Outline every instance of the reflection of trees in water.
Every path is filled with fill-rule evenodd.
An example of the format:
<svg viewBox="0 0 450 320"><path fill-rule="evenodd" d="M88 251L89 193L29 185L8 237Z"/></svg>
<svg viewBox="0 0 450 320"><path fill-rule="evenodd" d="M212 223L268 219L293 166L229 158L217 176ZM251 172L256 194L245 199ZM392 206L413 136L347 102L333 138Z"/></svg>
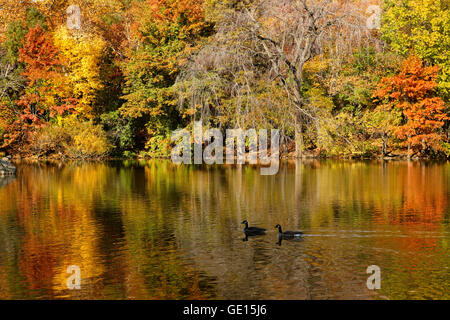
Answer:
<svg viewBox="0 0 450 320"><path fill-rule="evenodd" d="M1 226L10 230L14 228L18 232L10 233L2 229L0 240L3 245L18 240L17 244L9 250L5 262L0 262L0 281L5 297L17 296L68 297L166 298L187 297L206 298L211 288L202 282L198 272L189 269L178 256L175 240L166 241L151 225L159 221L149 220L149 209L145 199L147 194L144 183L143 168L130 169L107 164L72 164L62 168L51 166L25 166L17 182L6 193L0 193L0 201L2 205ZM79 265L82 271L82 288L80 292L66 290L66 268L70 265ZM173 234L173 225L163 223L168 229L166 234ZM117 250L125 250L129 255L117 254ZM126 217L131 211L131 221Z"/></svg>
<svg viewBox="0 0 450 320"><path fill-rule="evenodd" d="M12 182L15 178L15 176L0 176L0 189L6 186Z"/></svg>
<svg viewBox="0 0 450 320"><path fill-rule="evenodd" d="M365 248L383 248L382 253L378 253L369 260L385 262L385 278L382 292L393 298L447 297L445 287L450 281L446 267L450 261L448 251L448 237L441 233L446 225L448 229L448 196L449 166L435 163L413 162L401 163L370 164L356 163L336 163L323 167L317 172L317 176L306 184L316 193L316 210L310 209L311 225L320 227L338 224L340 228L374 224L373 228L381 233L386 232L385 236L374 236ZM371 255L371 252L361 252L361 255ZM305 175L314 174L310 172Z"/></svg>
<svg viewBox="0 0 450 320"><path fill-rule="evenodd" d="M296 271L289 271L289 266L270 263L277 255L259 249L256 241L252 251L234 255L230 235L239 227L237 223L245 218L262 226L270 226L277 222L288 225L306 228L326 228L329 232L334 230L339 234L343 229L351 232L352 228L370 227L374 222L376 230L398 230L397 225L403 226L400 233L416 228L439 228L444 219L447 206L447 167L442 165L413 163L389 163L383 166L378 163L351 162L347 163L313 162L294 167L284 166L278 177L262 177L254 170L244 167L234 170L185 169L190 173L173 173L163 181L174 186L182 209L180 213L187 216L181 220L185 233L191 237L182 246L188 246L202 269L218 278L218 291L223 295L237 296L241 291L237 287L233 292L233 284L245 283L263 264L267 272L251 284L265 292L297 292L289 297L327 297L323 292L314 292L318 284L330 288L329 292L341 292L336 298L344 296L352 297L356 288L364 288L365 276L355 278L354 274L364 274L365 269L355 270L354 260L365 266L366 261L377 261L379 253L370 249L379 245L379 237L356 238L342 243L324 242L310 254L304 253L304 260L297 265ZM430 265L441 265L446 262L442 257L447 255L441 249L444 244L415 234L404 240L411 248L400 247L401 241L397 241L387 234L387 242L396 244L392 251L408 252L399 258L402 264L407 264L411 255L424 250L424 246L437 249ZM272 280L277 277L285 281L276 281L280 285L271 287ZM445 267L438 272L441 278L445 276ZM426 278L421 277L421 284L427 286ZM285 280L290 278L296 279L296 284ZM393 259L388 255L383 258L388 262ZM160 190L155 181L154 189Z"/></svg>
<svg viewBox="0 0 450 320"><path fill-rule="evenodd" d="M402 277L395 265L406 266L413 252L430 252L429 262L415 261L416 267L411 269L410 277L418 276L423 286L431 267L444 268L445 239L424 239L415 232L426 229L439 231L447 211L448 170L446 165L393 163L382 165L376 163L315 161L299 163L285 163L277 176L261 176L259 170L249 166L176 166L167 161L72 164L61 166L22 166L17 180L0 190L0 247L7 255L0 262L0 297L23 296L114 298L281 298L299 298L354 297L356 291L365 286L365 270L356 268L381 258L393 271L393 277ZM240 222L244 219L270 230L277 223L297 229L324 230L329 234L341 235L348 231L348 239L341 242L332 237L317 238L299 244L283 243L282 247L277 246L275 232L264 237L243 242ZM80 265L85 282L82 292L65 291L66 269L70 264ZM355 237L354 228L372 229L382 232L412 231L396 242L388 237ZM387 289L401 287L398 282L405 279L386 278ZM370 249L382 247L401 253L395 257ZM431 275L441 281L444 274L442 270ZM248 284L244 291L242 283Z"/></svg>

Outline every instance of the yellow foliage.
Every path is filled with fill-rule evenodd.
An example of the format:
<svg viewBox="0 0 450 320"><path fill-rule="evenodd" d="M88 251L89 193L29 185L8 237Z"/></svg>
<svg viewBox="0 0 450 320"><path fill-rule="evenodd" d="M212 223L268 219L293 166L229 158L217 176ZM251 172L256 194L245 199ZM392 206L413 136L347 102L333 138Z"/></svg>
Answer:
<svg viewBox="0 0 450 320"><path fill-rule="evenodd" d="M94 125L91 121L80 123L74 118L72 119L66 119L64 122L65 131L71 136L72 140L70 144L66 145L66 152L69 157L74 158L89 158L102 157L109 151L111 147L107 139L106 134L100 125Z"/></svg>
<svg viewBox="0 0 450 320"><path fill-rule="evenodd" d="M304 67L304 71L310 73L314 74L317 73L326 72L327 70L330 66L330 58L325 56L326 55L322 54L315 57L306 63Z"/></svg>
<svg viewBox="0 0 450 320"><path fill-rule="evenodd" d="M103 87L100 77L100 65L105 46L105 41L97 35L70 31L64 26L56 30L54 34L54 43L61 53L62 58L66 65L65 76L58 80L65 82L62 87L69 87L69 92L62 93L62 97L70 93L70 97L77 98L80 106L78 111L83 117L92 118L92 107L95 100L95 93ZM56 83L54 87L60 87Z"/></svg>
<svg viewBox="0 0 450 320"><path fill-rule="evenodd" d="M41 128L32 138L31 150L35 156L40 157L44 156L62 158L60 157L77 158L98 158L107 154L111 148L111 146L108 141L106 135L101 126L95 125L89 121L80 123L75 117L67 117L62 120L62 125L50 124Z"/></svg>

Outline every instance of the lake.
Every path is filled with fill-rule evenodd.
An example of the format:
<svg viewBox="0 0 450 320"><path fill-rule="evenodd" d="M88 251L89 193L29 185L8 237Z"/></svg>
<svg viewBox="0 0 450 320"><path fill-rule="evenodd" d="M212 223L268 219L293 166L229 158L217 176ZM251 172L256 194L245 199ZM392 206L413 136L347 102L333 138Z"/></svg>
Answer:
<svg viewBox="0 0 450 320"><path fill-rule="evenodd" d="M168 161L127 161L18 164L17 178L0 181L0 299L372 299L450 299L450 163L310 160L283 162L277 175L262 176L257 166L203 166L175 165ZM279 223L286 230L302 230L306 235L299 241L279 241L274 226ZM370 265L380 266L382 288L370 291L365 283L370 275L365 272ZM252 226L267 227L267 235L244 238L242 223L246 218ZM68 290L69 266L80 267L81 290Z"/></svg>

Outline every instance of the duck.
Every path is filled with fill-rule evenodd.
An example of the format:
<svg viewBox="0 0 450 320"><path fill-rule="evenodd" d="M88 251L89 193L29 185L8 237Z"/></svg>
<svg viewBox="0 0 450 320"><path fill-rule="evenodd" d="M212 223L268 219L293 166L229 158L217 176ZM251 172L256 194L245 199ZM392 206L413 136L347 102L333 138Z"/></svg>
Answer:
<svg viewBox="0 0 450 320"><path fill-rule="evenodd" d="M267 229L256 227L250 227L248 226L248 222L249 221L245 220L241 223L245 225L245 227L243 230L243 231L247 236L247 234L252 235L264 234L266 230Z"/></svg>
<svg viewBox="0 0 450 320"><path fill-rule="evenodd" d="M274 227L277 228L278 228L278 236L281 238L287 239L300 238L303 234L302 232L298 231L282 231L282 228L280 224L278 224Z"/></svg>

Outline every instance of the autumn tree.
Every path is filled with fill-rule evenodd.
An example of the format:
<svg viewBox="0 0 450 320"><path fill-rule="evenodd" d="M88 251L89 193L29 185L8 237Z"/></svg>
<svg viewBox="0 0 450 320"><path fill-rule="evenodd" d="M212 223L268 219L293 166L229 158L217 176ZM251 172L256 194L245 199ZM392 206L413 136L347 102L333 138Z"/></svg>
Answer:
<svg viewBox="0 0 450 320"><path fill-rule="evenodd" d="M126 82L123 97L126 101L121 110L122 115L133 119L144 118L147 124L147 134L149 138L168 134L168 130L176 125L178 114L176 107L177 101L172 89L181 66L185 63L188 54L194 50L202 36L208 32L209 25L204 22L202 0L147 0L145 1L134 1L130 9L134 22L132 26L133 37L123 68Z"/></svg>
<svg viewBox="0 0 450 320"><path fill-rule="evenodd" d="M82 117L89 118L93 118L97 92L104 87L100 78L100 67L105 47L105 42L101 37L94 34L79 32L72 32L64 26L58 29L54 35L54 42L60 53L60 57L65 66L65 77L60 80L64 83L54 84L63 88L62 96L77 99L78 103L77 110Z"/></svg>
<svg viewBox="0 0 450 320"><path fill-rule="evenodd" d="M31 28L25 37L22 48L19 49L19 61L26 66L21 75L27 80L27 86L21 96L10 104L9 107L13 112L14 117L11 122L7 130L6 138L4 147L16 144L23 145L27 143L34 130L40 127L47 122L56 114L62 114L73 109L73 99L69 99L61 100L51 93L54 89L53 83L54 79L60 76L60 62L57 48L55 47L51 38L38 24L33 28Z"/></svg>
<svg viewBox="0 0 450 320"><path fill-rule="evenodd" d="M408 148L408 156L411 156L410 151L411 147L417 153L419 152L423 154L441 149L440 144L444 137L441 130L445 122L448 118L445 111L445 102L435 93L438 86L437 80L439 73L439 66L426 66L424 62L419 58L415 56L409 56L402 64L398 74L393 76L383 78L374 94L375 98L382 102L382 107L385 112L391 112L397 110L401 110L403 117L403 121L401 125L393 129L394 133L398 139L404 140Z"/></svg>
<svg viewBox="0 0 450 320"><path fill-rule="evenodd" d="M393 0L384 0L383 5L382 26L381 31L383 40L390 44L393 51L404 56L408 55L412 52L420 58L425 60L440 67L440 73L438 79L439 87L440 91L447 95L450 95L450 8L448 0L405 0L401 1Z"/></svg>
<svg viewBox="0 0 450 320"><path fill-rule="evenodd" d="M215 18L217 32L210 46L202 50L200 59L195 59L183 80L192 85L186 87L185 91L188 97L191 90L199 93L190 95L198 98L189 104L190 109L198 105L203 115L212 109L220 109L223 102L220 92L227 96L235 97L237 118L233 126L240 127L246 124L241 119L240 112L248 112L258 114L257 118L269 120L273 118L272 112L285 116L283 138L296 136L295 140L301 145L298 149L302 149L302 132L313 127L318 137L325 135L327 131L326 119L330 109L315 106L309 98L314 96L305 92L309 89L305 86L305 66L313 61L325 64L329 67L351 48L351 44L365 37L363 22L350 1L308 0L288 1L261 0L248 2L224 1L209 1L210 10L219 16ZM281 99L275 102L284 106L284 110L273 110L258 97L268 99L258 92L276 92ZM269 109L252 110L266 104ZM201 85L201 81L215 85ZM260 84L259 88L254 87L255 82ZM209 98L205 96L204 92L209 93ZM222 79L230 84L221 83ZM268 87L263 88L264 82Z"/></svg>

